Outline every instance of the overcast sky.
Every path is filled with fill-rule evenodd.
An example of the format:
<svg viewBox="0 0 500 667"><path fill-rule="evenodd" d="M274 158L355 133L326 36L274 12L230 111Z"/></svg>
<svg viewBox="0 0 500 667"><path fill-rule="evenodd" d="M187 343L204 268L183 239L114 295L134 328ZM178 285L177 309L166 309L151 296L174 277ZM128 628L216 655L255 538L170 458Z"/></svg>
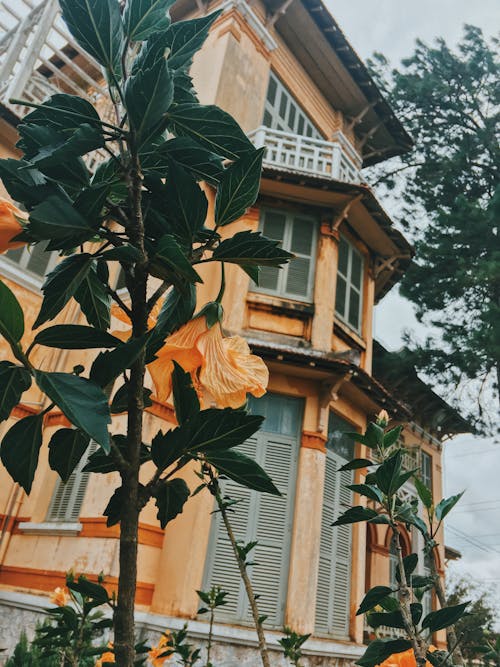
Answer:
<svg viewBox="0 0 500 667"><path fill-rule="evenodd" d="M358 54L365 60L375 51L380 51L396 66L402 58L411 54L416 37L430 43L440 35L452 46L460 39L463 24L468 23L480 26L488 36L500 29L500 2L496 0L421 0L415 3L408 0L327 0L328 6ZM445 494L449 495L466 490L460 504L450 518L446 534L446 543L460 550L464 556L459 563L450 567L450 572L471 575L491 587L500 612L500 486L498 482L498 472L500 468L500 447L489 440L462 435L445 444L444 465ZM401 342L401 331L406 328L418 327L410 304L403 300L394 289L376 310L376 334L387 347L395 350Z"/></svg>

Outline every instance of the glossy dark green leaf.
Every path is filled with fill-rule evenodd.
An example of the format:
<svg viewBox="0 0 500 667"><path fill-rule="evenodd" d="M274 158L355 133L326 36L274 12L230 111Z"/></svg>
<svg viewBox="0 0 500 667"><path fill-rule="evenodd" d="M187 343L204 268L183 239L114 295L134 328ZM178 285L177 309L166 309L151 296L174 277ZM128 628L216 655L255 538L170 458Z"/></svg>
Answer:
<svg viewBox="0 0 500 667"><path fill-rule="evenodd" d="M346 470L352 470L364 468L374 465L373 461L368 459L358 458L350 461L338 469L338 472Z"/></svg>
<svg viewBox="0 0 500 667"><path fill-rule="evenodd" d="M110 599L106 589L102 585L88 581L84 576L80 576L77 581L67 581L67 587L71 590L75 591L86 597L90 598L94 601L103 604L108 603Z"/></svg>
<svg viewBox="0 0 500 667"><path fill-rule="evenodd" d="M176 235L191 246L193 238L198 230L202 228L206 220L208 208L208 202L205 194L201 189L194 177L174 161L170 161L165 193L167 200L166 205L168 220Z"/></svg>
<svg viewBox="0 0 500 667"><path fill-rule="evenodd" d="M414 475L414 483L419 497L423 504L427 509L431 508L433 502L432 493L430 489L423 483L417 475Z"/></svg>
<svg viewBox="0 0 500 667"><path fill-rule="evenodd" d="M35 371L35 378L39 387L61 410L71 423L79 428L91 438L95 440L105 451L109 451L110 445L108 426L111 421L107 399L102 389L95 384L86 379L65 373Z"/></svg>
<svg viewBox="0 0 500 667"><path fill-rule="evenodd" d="M140 252L136 247L129 244L125 244L121 246L116 247L104 252L100 257L106 261L118 261L126 263L133 263L137 261L140 257Z"/></svg>
<svg viewBox="0 0 500 667"><path fill-rule="evenodd" d="M418 554L412 553L403 558L403 562L406 578L408 582L411 576L416 568L418 564Z"/></svg>
<svg viewBox="0 0 500 667"><path fill-rule="evenodd" d="M73 207L69 201L57 196L51 196L31 210L28 228L29 233L33 238L41 240L68 240L77 245L90 238L95 234L94 230L90 227L85 218Z"/></svg>
<svg viewBox="0 0 500 667"><path fill-rule="evenodd" d="M92 262L90 268L79 285L74 294L74 298L78 303L89 324L101 330L108 330L110 323L110 310L111 298L106 287L98 275L95 262Z"/></svg>
<svg viewBox="0 0 500 667"><path fill-rule="evenodd" d="M238 451L234 450L217 450L211 449L205 452L205 457L208 462L217 469L219 473L228 477L239 484L251 489L279 496L281 495L269 476L258 463L249 457Z"/></svg>
<svg viewBox="0 0 500 667"><path fill-rule="evenodd" d="M9 158L0 160L0 178L4 186L10 195L15 201L22 202L27 210L31 210L32 207L48 198L49 196L58 195L65 196L64 192L60 186L49 182L43 173L33 167L28 161Z"/></svg>
<svg viewBox="0 0 500 667"><path fill-rule="evenodd" d="M33 342L37 344L52 347L63 349L113 348L122 344L121 340L106 332L95 328L82 325L55 325L45 329L38 333Z"/></svg>
<svg viewBox="0 0 500 667"><path fill-rule="evenodd" d="M393 495L399 487L398 484L401 473L402 459L401 451L398 451L392 455L381 464L380 464L375 473L379 488L387 495Z"/></svg>
<svg viewBox="0 0 500 667"><path fill-rule="evenodd" d="M375 586L368 591L362 601L355 615L360 615L372 609L376 606L385 598L390 595L393 591L390 587L384 586Z"/></svg>
<svg viewBox="0 0 500 667"><path fill-rule="evenodd" d="M419 623L423 613L423 605L419 603L411 603L410 606L410 610L412 618L412 620L415 626Z"/></svg>
<svg viewBox="0 0 500 667"><path fill-rule="evenodd" d="M409 582L412 588L426 588L433 585L433 581L432 577L412 574Z"/></svg>
<svg viewBox="0 0 500 667"><path fill-rule="evenodd" d="M83 470L85 472L90 472L94 473L105 474L120 470L120 462L115 455L114 448L108 454L101 449L97 449L89 458ZM127 448L127 440L126 436L120 434L116 434L112 436L114 444L121 454L124 459L128 459ZM149 449L143 444L141 444L140 451L140 465L151 460Z"/></svg>
<svg viewBox="0 0 500 667"><path fill-rule="evenodd" d="M359 494L369 498L378 502L382 502L383 498L383 494L381 492L377 487L373 485L363 484L353 484L346 487Z"/></svg>
<svg viewBox="0 0 500 667"><path fill-rule="evenodd" d="M456 605L443 608L436 611L433 611L426 615L422 622L422 629L429 629L432 633L455 624L463 615L470 602L468 601L463 603Z"/></svg>
<svg viewBox="0 0 500 667"><path fill-rule="evenodd" d="M0 361L0 421L7 420L12 410L19 402L23 393L30 388L32 382L30 373L23 367L12 363L8 361Z"/></svg>
<svg viewBox="0 0 500 667"><path fill-rule="evenodd" d="M21 339L24 333L24 316L22 308L14 294L6 284L0 281L0 334L11 344L17 344Z"/></svg>
<svg viewBox="0 0 500 667"><path fill-rule="evenodd" d="M123 509L126 490L121 486L116 488L102 514L107 517L106 525L110 527L119 523L121 520Z"/></svg>
<svg viewBox="0 0 500 667"><path fill-rule="evenodd" d="M338 517L336 521L331 524L333 526L348 524L364 521L367 521L377 516L377 512L375 510L361 506L355 506L345 511L342 515Z"/></svg>
<svg viewBox="0 0 500 667"><path fill-rule="evenodd" d="M215 249L213 255L213 259L246 266L247 267L252 265L271 266L281 266L289 261L294 255L282 249L279 245L279 241L274 241L262 236L260 232L242 231L223 241Z"/></svg>
<svg viewBox="0 0 500 667"><path fill-rule="evenodd" d="M38 463L39 453L42 442L42 435L43 415L32 415L19 420L8 430L3 439L0 451L0 457L5 467L13 479L21 485L28 495L31 491L33 480Z"/></svg>
<svg viewBox="0 0 500 667"><path fill-rule="evenodd" d="M174 69L178 69L182 68L186 69L190 67L194 54L200 49L208 35L209 30L211 26L223 10L219 10L202 17L174 23L169 29L166 43L169 48L168 60L170 66Z"/></svg>
<svg viewBox="0 0 500 667"><path fill-rule="evenodd" d="M199 103L199 100L195 90L192 77L187 74L186 72L177 70L175 71L173 76L174 86L174 104L184 104L188 103L190 104Z"/></svg>
<svg viewBox="0 0 500 667"><path fill-rule="evenodd" d="M109 183L96 183L82 189L77 197L75 201L74 206L87 221L89 225L94 229L98 229L101 223L103 211L110 189Z"/></svg>
<svg viewBox="0 0 500 667"><path fill-rule="evenodd" d="M126 342L121 344L111 351L101 352L96 358L92 366L90 376L91 380L101 387L106 387L118 377L123 371L132 366L146 346L148 334L139 338L134 338Z"/></svg>
<svg viewBox="0 0 500 667"><path fill-rule="evenodd" d="M159 60L150 69L142 70L128 78L125 90L125 102L131 126L135 131L141 143L151 138L161 120L171 105L173 98L174 88L172 75L165 60Z"/></svg>
<svg viewBox="0 0 500 667"><path fill-rule="evenodd" d="M378 639L371 642L368 646L363 656L356 661L355 664L361 667L375 667L383 662L392 655L403 652L412 647L411 641L404 639Z"/></svg>
<svg viewBox="0 0 500 667"><path fill-rule="evenodd" d="M370 626L376 628L382 625L387 627L404 629L405 627L401 611L395 611L391 612L372 612L366 617Z"/></svg>
<svg viewBox="0 0 500 667"><path fill-rule="evenodd" d="M40 168L45 173L45 168L57 168L61 166L61 162L72 161L94 150L105 147L105 139L101 129L86 122L67 134L50 127L22 123L17 129L21 138L16 145L33 165ZM63 174L60 170L56 173ZM71 166L74 171L75 166Z"/></svg>
<svg viewBox="0 0 500 667"><path fill-rule="evenodd" d="M384 434L383 443L384 448L388 448L394 444L399 440L403 426L400 425L390 430Z"/></svg>
<svg viewBox="0 0 500 667"><path fill-rule="evenodd" d="M174 361L174 369L172 373L172 381L174 405L176 417L179 424L182 424L200 412L200 405L197 393L193 385L191 374L184 371L180 365Z"/></svg>
<svg viewBox="0 0 500 667"><path fill-rule="evenodd" d="M192 283L201 282L203 281L194 269L176 239L171 234L166 234L158 241L156 254L150 261L150 271L153 276L173 282L180 277Z"/></svg>
<svg viewBox="0 0 500 667"><path fill-rule="evenodd" d="M63 18L73 36L82 47L102 65L112 72L119 73L120 69L120 57L124 33L118 0L59 0Z"/></svg>
<svg viewBox="0 0 500 667"><path fill-rule="evenodd" d="M436 505L435 512L436 520L440 521L445 518L462 497L464 492L462 492L448 498L444 498Z"/></svg>
<svg viewBox="0 0 500 667"><path fill-rule="evenodd" d="M48 126L64 133L69 133L76 130L83 122L100 128L100 118L95 108L89 101L78 96L64 93L58 93L51 96L39 107L35 109L23 118L23 123L46 126Z"/></svg>
<svg viewBox="0 0 500 667"><path fill-rule="evenodd" d="M66 483L88 447L90 440L89 436L76 429L66 428L62 428L54 433L49 443L49 466L58 473L64 483Z"/></svg>
<svg viewBox="0 0 500 667"><path fill-rule="evenodd" d="M253 145L236 122L230 115L213 105L207 106L191 104L184 104L169 111L169 123L171 131L178 136L187 136L196 141L199 145L216 154L234 160L248 152L255 151Z"/></svg>
<svg viewBox="0 0 500 667"><path fill-rule="evenodd" d="M173 161L193 175L198 180L202 180L212 183L217 183L224 170L220 157L200 145L188 136L174 138L167 141L155 142L141 148L140 154L141 166L145 174L163 178L167 177L169 164Z"/></svg>
<svg viewBox="0 0 500 667"><path fill-rule="evenodd" d="M111 414L117 414L127 412L128 408L128 385L124 383L116 392L113 397L110 408ZM143 387L143 403L144 407L149 407L153 404L151 398L152 390Z"/></svg>
<svg viewBox="0 0 500 667"><path fill-rule="evenodd" d="M161 526L163 528L179 514L182 513L184 505L190 494L189 488L184 480L179 478L175 478L165 482L154 492L155 502L158 509L157 516Z"/></svg>
<svg viewBox="0 0 500 667"><path fill-rule="evenodd" d="M168 9L176 0L127 0L124 12L123 20L126 34L131 41L142 41L147 39L154 33L165 31L170 26L170 18Z"/></svg>
<svg viewBox="0 0 500 667"><path fill-rule="evenodd" d="M265 148L246 153L226 169L220 179L215 202L215 224L221 226L226 225L240 218L255 201L258 196L263 157Z"/></svg>
<svg viewBox="0 0 500 667"><path fill-rule="evenodd" d="M92 263L92 258L87 252L70 256L61 261L47 277L42 287L44 296L39 314L33 326L35 328L55 317L75 294L78 288L89 273Z"/></svg>

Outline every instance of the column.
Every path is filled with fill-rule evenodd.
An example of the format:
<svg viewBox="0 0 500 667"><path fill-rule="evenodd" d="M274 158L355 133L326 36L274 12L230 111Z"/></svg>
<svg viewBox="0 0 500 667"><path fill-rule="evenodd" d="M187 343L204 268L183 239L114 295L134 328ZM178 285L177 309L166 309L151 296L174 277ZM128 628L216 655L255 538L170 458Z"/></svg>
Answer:
<svg viewBox="0 0 500 667"><path fill-rule="evenodd" d="M321 225L316 267L314 294L314 301L315 311L312 325L311 340L313 348L324 351L331 351L332 345L336 284L338 253L338 245L334 234L328 222L323 221Z"/></svg>

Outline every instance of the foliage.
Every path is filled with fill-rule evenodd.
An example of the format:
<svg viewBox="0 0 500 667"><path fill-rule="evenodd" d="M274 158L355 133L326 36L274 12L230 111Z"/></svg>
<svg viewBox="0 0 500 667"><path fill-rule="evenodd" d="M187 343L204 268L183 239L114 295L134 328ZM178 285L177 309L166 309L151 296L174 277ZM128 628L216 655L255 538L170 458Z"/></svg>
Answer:
<svg viewBox="0 0 500 667"><path fill-rule="evenodd" d="M0 419L5 420L33 383L45 397L44 411L17 421L2 438L0 457L11 477L30 493L43 441L44 415L58 408L72 424L51 436L49 464L66 481L94 441L100 446L87 463L86 470L98 473L118 472L122 481L103 510L109 525L121 523L118 599L113 605L114 651L118 664L130 667L134 664L134 606L139 512L153 498L162 528L181 513L192 491L178 471L197 462L251 488L276 495L277 489L259 464L233 449L258 430L262 419L245 411L246 394L262 395L267 385L267 369L240 338L224 338L221 327L225 261L238 265L257 279L259 266L281 266L293 257L257 232L224 233L223 242L219 230L240 217L258 196L262 157L232 117L218 107L199 104L188 73L194 55L202 45L218 13L170 24L170 0L74 0L60 0L62 15L73 37L102 67L110 93L101 110L113 112L116 122L105 121L88 100L65 93L56 94L41 105L25 103L33 109L18 126L20 159L0 160L0 176L8 193L24 207L29 219L15 220L13 228L22 229L14 243L47 243L47 251L57 251L62 259L42 284L43 300L32 331L27 331L23 311L11 289L0 281L0 333L11 348L12 361L1 362L0 373L5 390L0 401ZM144 442L143 411L150 402L150 390L144 386L147 370L162 401L173 391L178 427ZM82 363L71 372L36 367L32 351L39 346L82 351ZM221 267L221 287L217 299L196 313L196 287L202 280L197 268L206 262ZM194 659L181 633L171 635L172 646L189 665ZM111 413L128 411L126 435L112 434ZM217 406L202 410L194 385L208 390ZM82 314L78 324L65 324L65 308L70 303L78 306ZM128 292L124 299L113 288L114 278L122 270ZM112 314L130 325L129 332L110 333ZM64 606L53 613L62 633L71 612ZM148 482L139 484L139 470L147 462L155 469ZM214 197L213 220L207 218L208 199ZM0 221L12 224L12 206ZM75 597L83 612L89 603ZM73 596L87 594L70 585Z"/></svg>
<svg viewBox="0 0 500 667"><path fill-rule="evenodd" d="M418 667L423 667L428 659L434 667L450 667L454 664L462 664L453 626L463 618L469 601L446 605L425 615L421 599L426 590L435 588L439 599L443 599L442 585L435 562L436 538L444 519L457 503L462 494L443 499L435 506L431 491L420 481L418 470L404 470L403 465L403 450L398 442L402 427L387 429L388 415L383 410L376 421L369 424L365 434L351 433L351 437L371 450L373 461L363 483L348 486L357 494L368 499L369 507L359 505L346 510L332 525L337 526L361 521L388 524L397 553L396 583L392 586L376 586L368 591L359 605L357 615L366 614L368 623L374 628L384 626L404 630L404 636L398 639L375 639L368 646L364 654L356 663L362 667L375 667L391 656L412 649ZM401 526L410 529L414 528L422 534L424 542L424 552L420 555L413 553L403 557L401 542ZM449 653L431 655L429 650L433 633L444 628L448 630ZM418 501L407 500L398 491L412 476L426 515L425 521L420 515ZM415 574L419 559L425 556L431 561L431 576L423 577Z"/></svg>
<svg viewBox="0 0 500 667"><path fill-rule="evenodd" d="M213 638L213 626L215 618L215 610L218 608L227 604L226 597L229 594L218 586L214 586L208 591L197 591L197 593L202 602L206 606L201 606L198 610L198 614L202 615L208 613L209 613L209 630L207 642L207 650L205 667L214 667L214 664L210 660Z"/></svg>
<svg viewBox="0 0 500 667"><path fill-rule="evenodd" d="M471 396L484 392L472 414L482 426L488 423L488 414L483 411L495 382L497 396L500 377L500 283L498 267L500 262L497 223L500 211L500 154L498 145L500 113L500 89L498 81L498 40L485 41L480 29L468 25L455 52L440 38L432 47L418 40L412 56L403 61L401 68L391 70L383 56L377 53L370 64L378 83L385 89L389 101L415 139L415 150L383 165L377 173L378 182L397 189L398 195L404 202L407 224L415 237L416 261L402 278L401 292L416 305L417 317L434 328L435 333L422 344L411 342L412 362L451 389L461 384L465 391L473 379Z"/></svg>
<svg viewBox="0 0 500 667"><path fill-rule="evenodd" d="M295 667L300 667L300 659L302 656L302 646L310 636L310 634L306 634L302 635L297 633L287 626L284 629L285 636L278 640L283 649L285 657L289 658L292 663Z"/></svg>
<svg viewBox="0 0 500 667"><path fill-rule="evenodd" d="M11 657L8 658L5 664L5 667L60 667L61 661L56 657L54 657L45 659L41 657L39 649L34 645L30 645L30 644L24 631L23 631Z"/></svg>

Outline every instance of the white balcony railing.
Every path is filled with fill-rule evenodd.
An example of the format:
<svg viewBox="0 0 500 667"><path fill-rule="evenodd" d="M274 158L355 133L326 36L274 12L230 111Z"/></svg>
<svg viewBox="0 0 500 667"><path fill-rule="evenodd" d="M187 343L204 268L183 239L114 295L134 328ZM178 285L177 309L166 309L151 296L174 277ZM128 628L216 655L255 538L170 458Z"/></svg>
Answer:
<svg viewBox="0 0 500 667"><path fill-rule="evenodd" d="M267 147L263 163L280 169L295 171L352 183L359 183L363 180L360 174L361 162L355 151L341 132L335 133L333 141L319 140L261 126L248 135L256 147Z"/></svg>

